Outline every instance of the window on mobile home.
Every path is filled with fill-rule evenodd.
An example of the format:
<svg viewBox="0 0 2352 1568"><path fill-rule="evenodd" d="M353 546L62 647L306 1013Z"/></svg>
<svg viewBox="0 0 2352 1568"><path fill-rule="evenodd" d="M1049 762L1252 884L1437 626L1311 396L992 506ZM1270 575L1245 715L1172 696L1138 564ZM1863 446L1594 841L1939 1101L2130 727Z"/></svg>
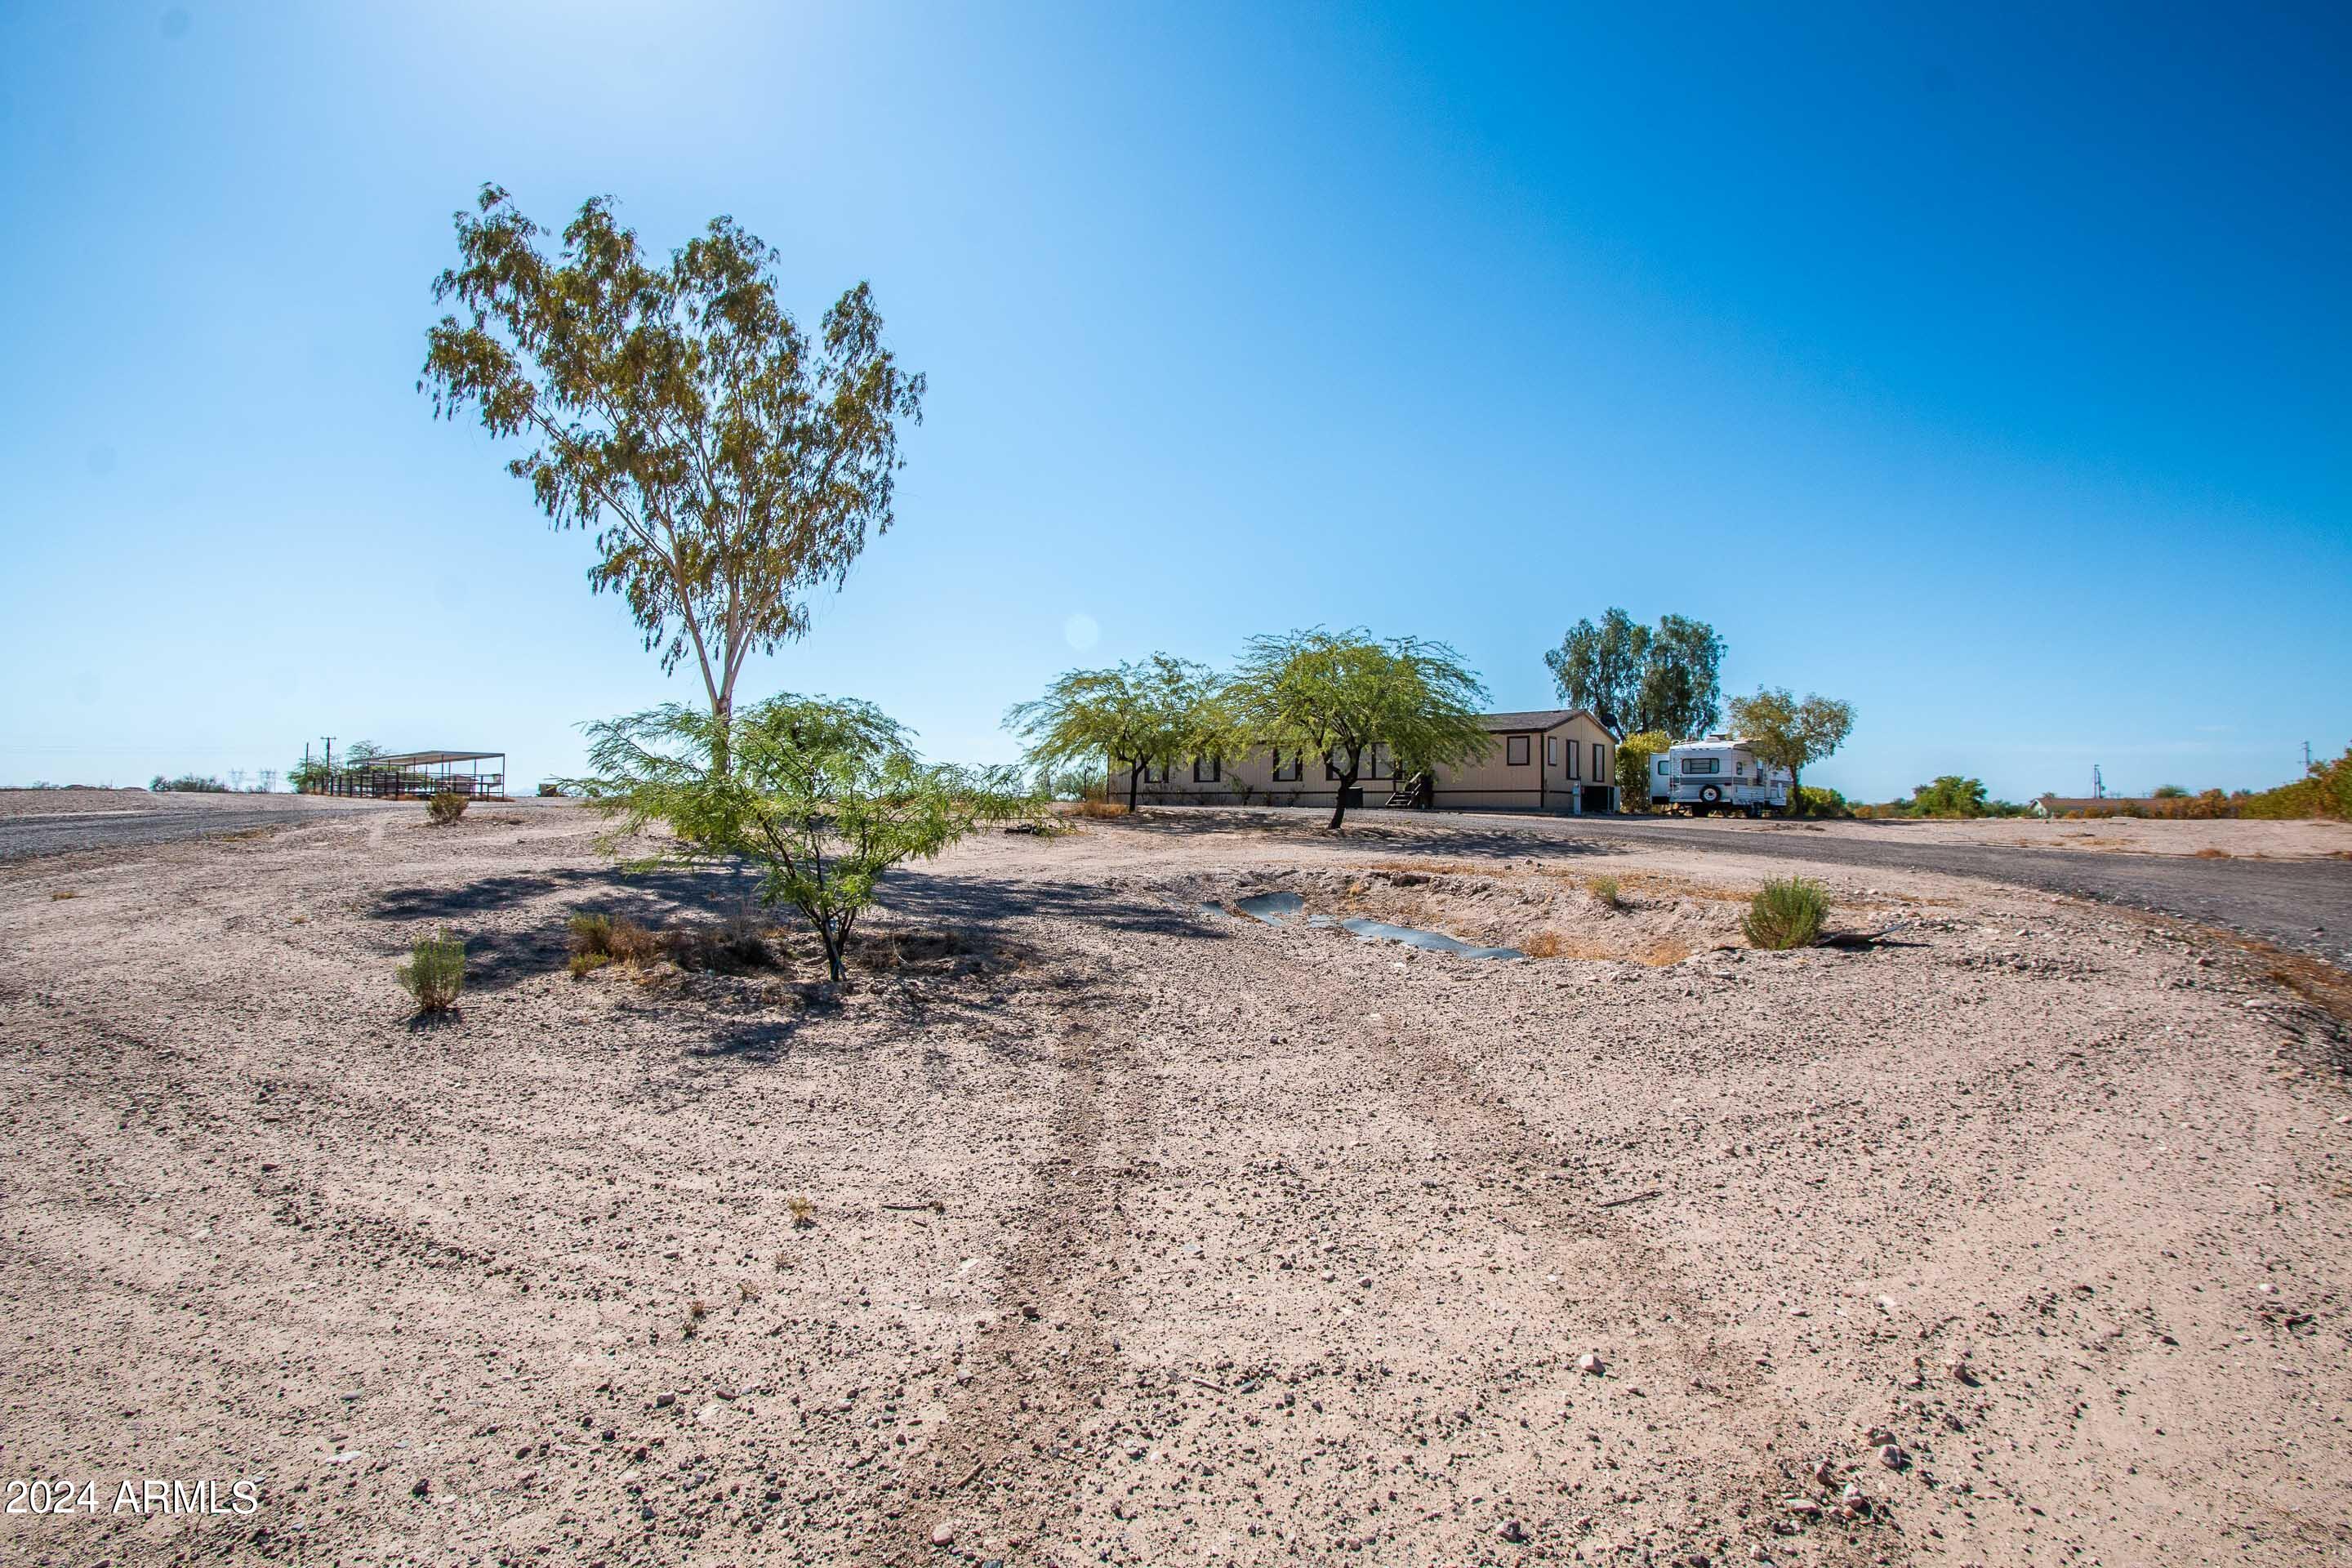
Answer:
<svg viewBox="0 0 2352 1568"><path fill-rule="evenodd" d="M1687 757L1682 760L1682 770L1685 774L1714 774L1720 773L1720 759L1709 757Z"/></svg>

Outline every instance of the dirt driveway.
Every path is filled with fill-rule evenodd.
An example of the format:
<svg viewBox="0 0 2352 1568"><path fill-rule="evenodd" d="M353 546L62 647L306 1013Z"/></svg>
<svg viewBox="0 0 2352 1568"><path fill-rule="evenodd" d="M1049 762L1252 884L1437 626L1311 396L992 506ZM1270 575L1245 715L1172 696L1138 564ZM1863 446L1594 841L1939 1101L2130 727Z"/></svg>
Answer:
<svg viewBox="0 0 2352 1568"><path fill-rule="evenodd" d="M2161 921L1947 876L1818 865L1851 929L1895 931L1879 945L1771 955L1738 945L1738 898L1786 860L1384 822L1334 841L1300 825L1101 824L1059 838L991 837L902 879L837 999L796 937L775 967L564 971L563 916L594 908L691 933L740 897L728 878L620 880L571 806L530 803L430 829L417 814L331 815L267 837L0 867L0 1051L5 1054L0 1441L12 1477L89 1483L91 1510L0 1516L0 1561L674 1563L2309 1563L2352 1552L2346 1031L2241 952ZM474 980L454 1023L412 1027L389 971L411 937L445 927L467 940ZM1359 941L1305 916L1371 916L1558 956L1481 962ZM121 1481L215 1481L226 1512L118 1510ZM1230 911L1255 892L1296 893L1301 916L1275 926Z"/></svg>

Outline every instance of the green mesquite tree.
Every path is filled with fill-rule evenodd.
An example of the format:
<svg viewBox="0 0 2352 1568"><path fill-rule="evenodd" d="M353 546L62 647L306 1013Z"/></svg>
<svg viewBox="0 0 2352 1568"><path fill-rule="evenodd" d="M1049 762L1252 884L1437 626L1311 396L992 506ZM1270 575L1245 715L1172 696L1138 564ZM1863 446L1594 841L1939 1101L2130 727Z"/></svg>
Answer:
<svg viewBox="0 0 2352 1568"><path fill-rule="evenodd" d="M1043 771L1076 764L1126 767L1129 807L1136 806L1141 773L1151 765L1171 768L1179 757L1214 750L1222 731L1217 680L1203 666L1157 652L1147 660L1104 669L1070 671L1055 680L1041 698L1008 709L1003 723L1024 742L1028 762Z"/></svg>
<svg viewBox="0 0 2352 1568"><path fill-rule="evenodd" d="M669 704L589 727L593 776L564 783L631 833L658 820L674 831L665 849L634 867L744 858L761 868L761 902L796 909L819 934L833 981L845 979L844 954L857 919L875 901L877 884L889 868L909 858L933 857L985 824L1028 816L1038 803L1009 770L973 770L921 762L906 730L864 701L780 695L719 718L681 704Z"/></svg>
<svg viewBox="0 0 2352 1568"><path fill-rule="evenodd" d="M1487 692L1450 646L1407 637L1378 642L1360 627L1332 634L1319 628L1253 638L1225 691L1224 710L1232 750L1262 746L1324 757L1339 775L1330 830L1342 828L1349 793L1356 786L1365 753L1376 743L1387 746L1401 771L1466 764L1486 754L1494 742L1479 721Z"/></svg>

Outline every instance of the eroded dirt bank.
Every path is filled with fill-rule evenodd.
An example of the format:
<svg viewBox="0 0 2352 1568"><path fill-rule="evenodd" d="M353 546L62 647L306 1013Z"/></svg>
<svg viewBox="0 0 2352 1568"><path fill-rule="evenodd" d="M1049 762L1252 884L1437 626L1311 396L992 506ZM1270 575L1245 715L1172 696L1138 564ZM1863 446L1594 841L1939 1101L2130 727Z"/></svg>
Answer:
<svg viewBox="0 0 2352 1568"><path fill-rule="evenodd" d="M2245 958L2154 921L1929 876L1822 868L1848 928L1892 931L1876 947L1777 955L1739 950L1735 897L1786 867L1386 826L1349 837L1166 820L1045 839L992 837L905 879L838 1001L794 940L781 969L564 973L563 916L593 907L677 928L725 914L740 891L720 878L630 884L610 875L572 809L531 804L436 830L404 814L331 817L247 841L165 846L112 864L20 862L0 876L0 1044L7 1054L0 1437L13 1475L75 1479L262 1478L251 1517L0 1517L7 1561L1206 1563L1284 1562L2307 1563L2352 1551L2344 1047L2342 1029ZM1564 956L1486 963L1202 910L1278 888L1332 915L1362 912ZM411 936L445 926L467 939L476 977L454 1024L413 1029L388 972Z"/></svg>

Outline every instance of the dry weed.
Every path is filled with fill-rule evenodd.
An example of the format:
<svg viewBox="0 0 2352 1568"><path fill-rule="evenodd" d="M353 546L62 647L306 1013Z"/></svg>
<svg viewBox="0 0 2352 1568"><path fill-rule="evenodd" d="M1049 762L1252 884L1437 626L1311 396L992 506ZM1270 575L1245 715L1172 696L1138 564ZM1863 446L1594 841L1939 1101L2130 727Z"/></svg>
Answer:
<svg viewBox="0 0 2352 1568"><path fill-rule="evenodd" d="M52 901L70 900L78 896L76 889L58 889L51 891L50 898Z"/></svg>
<svg viewBox="0 0 2352 1568"><path fill-rule="evenodd" d="M570 944L575 960L585 955L639 968L660 956L663 945L662 939L647 928L625 917L613 917L593 911L572 914L569 921Z"/></svg>
<svg viewBox="0 0 2352 1568"><path fill-rule="evenodd" d="M812 1196L804 1193L787 1194L785 1199L793 1226L796 1228L809 1228L814 1226L816 1208Z"/></svg>
<svg viewBox="0 0 2352 1568"><path fill-rule="evenodd" d="M1535 931L1516 945L1530 959L1549 959L1561 956L1565 945L1558 932L1548 930Z"/></svg>

